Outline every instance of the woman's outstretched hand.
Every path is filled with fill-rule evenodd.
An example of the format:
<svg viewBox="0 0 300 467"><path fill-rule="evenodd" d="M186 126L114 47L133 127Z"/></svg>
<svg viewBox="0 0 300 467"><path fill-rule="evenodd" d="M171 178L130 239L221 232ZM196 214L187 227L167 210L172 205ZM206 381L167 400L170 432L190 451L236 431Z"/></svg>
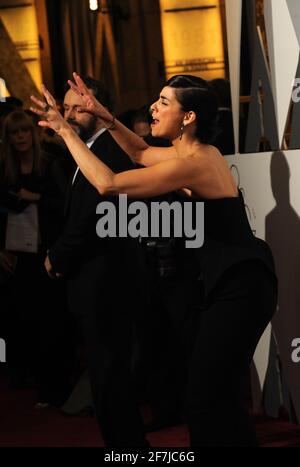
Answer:
<svg viewBox="0 0 300 467"><path fill-rule="evenodd" d="M80 108L80 112L87 112L97 117L107 123L107 122L112 123L113 117L109 111L98 101L91 90L87 88L85 84L78 74L74 71L73 76L75 83L68 79L68 83L73 92L77 94L82 98L85 103L85 106Z"/></svg>
<svg viewBox="0 0 300 467"><path fill-rule="evenodd" d="M62 136L64 130L71 128L65 120L61 114L58 109L54 98L44 85L42 85L42 92L47 102L42 101L34 96L31 96L31 99L40 109L33 107L30 108L31 111L36 114L44 119L39 121L39 126L50 128L55 131L58 135Z"/></svg>

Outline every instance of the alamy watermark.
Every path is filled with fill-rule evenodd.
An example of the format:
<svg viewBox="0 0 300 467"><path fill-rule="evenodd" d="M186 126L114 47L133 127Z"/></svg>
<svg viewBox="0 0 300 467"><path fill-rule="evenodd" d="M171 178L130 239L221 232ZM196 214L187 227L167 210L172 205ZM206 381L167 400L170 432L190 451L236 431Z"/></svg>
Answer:
<svg viewBox="0 0 300 467"><path fill-rule="evenodd" d="M291 343L291 347L295 349L293 349L291 355L291 359L293 362L294 363L299 363L300 361L300 338L294 338Z"/></svg>
<svg viewBox="0 0 300 467"><path fill-rule="evenodd" d="M5 101L6 103L6 84L4 79L2 78L0 78L0 102L4 103Z"/></svg>
<svg viewBox="0 0 300 467"><path fill-rule="evenodd" d="M6 361L6 344L5 340L0 338L0 363L5 363Z"/></svg>
<svg viewBox="0 0 300 467"><path fill-rule="evenodd" d="M300 102L300 78L295 78L293 82L292 100L295 104L296 103Z"/></svg>
<svg viewBox="0 0 300 467"><path fill-rule="evenodd" d="M194 202L186 201L182 203L178 201L170 203L166 201L158 202L153 201L148 204L141 201L135 201L128 203L126 194L119 195L118 206L114 203L109 201L105 201L98 204L96 211L101 217L97 223L96 228L97 235L101 238L123 238L127 237L136 238L155 238L159 237L168 238L172 237L179 238L185 238L185 244L186 248L200 248L204 242L204 202Z"/></svg>

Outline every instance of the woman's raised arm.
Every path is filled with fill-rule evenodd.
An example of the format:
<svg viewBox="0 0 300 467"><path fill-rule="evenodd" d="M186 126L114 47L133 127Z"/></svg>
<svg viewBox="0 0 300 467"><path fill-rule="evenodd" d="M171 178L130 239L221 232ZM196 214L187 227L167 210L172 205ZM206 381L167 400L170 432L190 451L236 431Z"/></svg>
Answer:
<svg viewBox="0 0 300 467"><path fill-rule="evenodd" d="M195 180L196 175L195 166L193 161L186 162L179 158L174 158L146 168L132 170L116 174L92 153L86 145L72 129L62 116L57 108L55 100L46 88L43 86L43 93L46 99L47 104L33 96L31 98L42 110L31 108L32 111L45 119L39 122L40 126L47 127L52 129L63 138L68 148L83 174L96 189L103 195L117 195L122 193L126 194L130 197L150 197L166 193L183 187L192 188Z"/></svg>
<svg viewBox="0 0 300 467"><path fill-rule="evenodd" d="M176 150L172 147L167 148L154 147L150 146L141 138L115 118L95 97L93 93L85 84L77 73L72 73L76 84L69 80L68 83L71 89L80 96L85 102L85 107L80 110L82 112L88 112L96 116L103 121L103 123L117 143L129 156L133 162L137 163L146 167L171 159L176 157Z"/></svg>

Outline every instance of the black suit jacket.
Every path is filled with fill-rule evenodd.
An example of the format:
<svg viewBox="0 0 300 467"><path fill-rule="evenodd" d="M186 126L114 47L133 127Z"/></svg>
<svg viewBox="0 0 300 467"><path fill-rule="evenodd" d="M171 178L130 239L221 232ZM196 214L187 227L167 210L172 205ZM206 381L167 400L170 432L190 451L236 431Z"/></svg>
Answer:
<svg viewBox="0 0 300 467"><path fill-rule="evenodd" d="M16 186L8 187L2 186L1 181L2 169L0 166L0 249L5 249L5 243L7 223L7 212L20 212L24 210L29 203L23 200L19 200L17 195L13 195L9 192L17 193L22 188L41 195L40 199L37 203L41 244L40 245L40 251L43 256L57 238L61 231L63 225L64 197L65 199L66 186L61 169L54 156L44 153L42 155L42 171L41 175L28 174L19 176L19 180Z"/></svg>
<svg viewBox="0 0 300 467"><path fill-rule="evenodd" d="M66 275L67 279L80 275L86 264L90 262L95 263L95 258L107 255L111 252L115 251L121 244L126 243L118 239L107 238L103 239L99 238L96 233L96 225L98 218L96 215L96 206L104 199L99 193L88 181L79 170L73 185L71 179L67 196L65 210L65 226L61 236L49 251L49 258L54 271ZM132 169L134 167L129 158L115 142L107 130L97 138L90 150L109 167L116 173ZM113 202L118 202L118 196L110 199Z"/></svg>

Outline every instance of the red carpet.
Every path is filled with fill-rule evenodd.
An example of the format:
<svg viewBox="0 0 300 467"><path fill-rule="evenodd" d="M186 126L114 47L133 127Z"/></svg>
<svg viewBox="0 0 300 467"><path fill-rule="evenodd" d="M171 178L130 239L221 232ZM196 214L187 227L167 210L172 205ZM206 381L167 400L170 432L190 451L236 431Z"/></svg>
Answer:
<svg viewBox="0 0 300 467"><path fill-rule="evenodd" d="M103 442L99 433L95 419L89 415L71 416L64 415L54 408L34 409L34 395L32 390L9 390L6 381L1 377L0 382L0 447L96 447L103 446ZM282 420L267 420L257 416L256 421L256 428L260 445L264 447L300 447L300 427ZM170 429L166 429L148 436L151 446L156 447L188 447L188 441L186 426L179 426Z"/></svg>

